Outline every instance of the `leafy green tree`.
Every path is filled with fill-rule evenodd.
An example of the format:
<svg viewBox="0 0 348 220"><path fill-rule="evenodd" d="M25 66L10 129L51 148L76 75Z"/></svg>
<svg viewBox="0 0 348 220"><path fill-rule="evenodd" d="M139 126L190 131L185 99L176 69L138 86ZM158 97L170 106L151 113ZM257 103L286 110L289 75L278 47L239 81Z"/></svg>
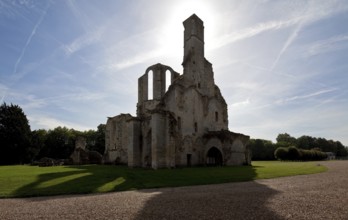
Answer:
<svg viewBox="0 0 348 220"><path fill-rule="evenodd" d="M297 145L295 145L299 148L306 149L310 149L314 147L314 144L313 144L315 141L312 137L304 135L298 138L297 139Z"/></svg>
<svg viewBox="0 0 348 220"><path fill-rule="evenodd" d="M48 131L45 142L45 145L43 149L41 149L39 157L41 158L43 157L47 157L57 159L64 159L69 158L75 147L76 134L75 130L66 128L67 127L58 127L56 128Z"/></svg>
<svg viewBox="0 0 348 220"><path fill-rule="evenodd" d="M264 141L265 151L266 151L265 154L265 160L275 160L276 158L274 156L274 151L275 151L277 147L278 146L271 141L267 140Z"/></svg>
<svg viewBox="0 0 348 220"><path fill-rule="evenodd" d="M260 139L251 139L250 142L250 146L252 153L252 160L274 160L274 152L276 148L276 145L272 143L272 141Z"/></svg>
<svg viewBox="0 0 348 220"><path fill-rule="evenodd" d="M348 147L346 146L344 146L344 150L345 149L342 154L343 157L347 157L348 155Z"/></svg>
<svg viewBox="0 0 348 220"><path fill-rule="evenodd" d="M32 139L31 140L32 152L33 156L32 158L36 159L40 159L38 156L41 150L45 148L45 143L47 138L47 134L48 132L44 129L38 129L40 130L35 130L31 132Z"/></svg>
<svg viewBox="0 0 348 220"><path fill-rule="evenodd" d="M334 147L331 145L330 144L325 138L317 138L316 143L318 148L322 149L323 152L336 152L336 148L335 150Z"/></svg>
<svg viewBox="0 0 348 220"><path fill-rule="evenodd" d="M336 154L336 156L340 157L344 157L344 155L348 155L348 153L345 146L344 146L338 141L329 140L320 137L318 138L304 135L300 137L295 141L294 141L292 137L286 133L284 134L279 134L277 138L278 144L277 142L278 147L289 147L291 142L296 144L295 146L299 149L304 149L308 150L315 149L315 154L317 151L328 152L332 152ZM314 152L309 152L312 153Z"/></svg>
<svg viewBox="0 0 348 220"><path fill-rule="evenodd" d="M280 133L282 134L278 134L277 139L276 137L277 145L280 147L285 147L296 146L296 142L297 142L296 138L293 137L287 133Z"/></svg>
<svg viewBox="0 0 348 220"><path fill-rule="evenodd" d="M262 160L262 159L264 156L265 148L262 140L260 139L251 139L250 142L250 146L252 154L252 160Z"/></svg>
<svg viewBox="0 0 348 220"><path fill-rule="evenodd" d="M29 152L30 152L30 146L31 132L28 120L22 109L17 105L8 105L4 102L0 107L0 164L12 164L25 163L31 160Z"/></svg>
<svg viewBox="0 0 348 220"><path fill-rule="evenodd" d="M105 134L106 126L105 124L101 124L97 126L97 131L91 130L88 131L84 133L86 137L87 141L87 149L91 150L92 151L96 151L103 155L105 150Z"/></svg>
<svg viewBox="0 0 348 220"><path fill-rule="evenodd" d="M337 141L336 144L336 150L337 148L336 155L338 157L347 157L348 155L348 148L344 146L341 142Z"/></svg>

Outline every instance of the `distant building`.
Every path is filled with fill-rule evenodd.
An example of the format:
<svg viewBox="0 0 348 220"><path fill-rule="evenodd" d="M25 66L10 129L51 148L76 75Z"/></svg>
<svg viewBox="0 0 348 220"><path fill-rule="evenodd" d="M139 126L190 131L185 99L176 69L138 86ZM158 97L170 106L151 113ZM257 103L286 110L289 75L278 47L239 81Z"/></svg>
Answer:
<svg viewBox="0 0 348 220"><path fill-rule="evenodd" d="M335 160L336 158L334 153L332 152L325 152L327 155L327 160Z"/></svg>
<svg viewBox="0 0 348 220"><path fill-rule="evenodd" d="M133 117L129 114L121 114L117 116L108 118L106 126L106 147L104 157L104 162L126 164L131 167L139 166L156 168L198 165L250 165L251 161L250 151L248 147L249 136L228 131L228 117L227 104L214 80L212 64L204 58L204 30L203 21L194 14L183 22L184 28L184 41L183 74L181 75L168 66L160 64L156 64L147 68L144 74L138 80L138 93L137 116Z"/></svg>

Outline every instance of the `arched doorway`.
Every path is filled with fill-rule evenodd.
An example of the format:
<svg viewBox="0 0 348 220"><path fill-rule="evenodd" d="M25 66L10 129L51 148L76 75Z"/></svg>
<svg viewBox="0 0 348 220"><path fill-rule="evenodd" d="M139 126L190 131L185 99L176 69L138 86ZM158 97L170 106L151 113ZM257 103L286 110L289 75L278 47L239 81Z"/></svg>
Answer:
<svg viewBox="0 0 348 220"><path fill-rule="evenodd" d="M219 149L215 147L213 147L209 149L207 153L207 157L206 162L208 166L219 166L223 165L223 162L222 155Z"/></svg>

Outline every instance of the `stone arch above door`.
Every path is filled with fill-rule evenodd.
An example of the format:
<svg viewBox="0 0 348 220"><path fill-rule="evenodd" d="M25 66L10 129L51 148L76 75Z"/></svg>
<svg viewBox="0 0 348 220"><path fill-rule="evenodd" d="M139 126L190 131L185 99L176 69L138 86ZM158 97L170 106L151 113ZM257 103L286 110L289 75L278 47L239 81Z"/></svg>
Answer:
<svg viewBox="0 0 348 220"><path fill-rule="evenodd" d="M211 138L205 145L205 150L204 154L205 160L205 164L209 166L219 166L223 165L223 159L224 157L222 149L222 144L220 140L216 138Z"/></svg>
<svg viewBox="0 0 348 220"><path fill-rule="evenodd" d="M213 146L208 151L206 155L206 164L209 166L222 166L223 164L223 159L222 152L217 148Z"/></svg>

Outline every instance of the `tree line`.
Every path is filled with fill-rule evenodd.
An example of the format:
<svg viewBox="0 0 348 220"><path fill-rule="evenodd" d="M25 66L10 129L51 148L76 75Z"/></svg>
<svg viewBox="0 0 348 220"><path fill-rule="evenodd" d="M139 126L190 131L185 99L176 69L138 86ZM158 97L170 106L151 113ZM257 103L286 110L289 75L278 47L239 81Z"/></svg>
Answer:
<svg viewBox="0 0 348 220"><path fill-rule="evenodd" d="M76 137L84 137L86 140L86 148L92 151L96 151L103 155L105 146L105 124L100 124L96 130L80 131L63 127L57 127L53 129L45 130L46 129L31 130L30 128L28 119L22 109L17 105L3 103L0 107L0 165L30 163L35 160L46 157L57 159L64 159L68 158L74 150Z"/></svg>
<svg viewBox="0 0 348 220"><path fill-rule="evenodd" d="M309 150L299 149L296 147L292 146L287 148L285 147L280 147L275 150L274 155L276 159L286 161L315 161L327 159L328 155L324 152L318 149L313 149Z"/></svg>
<svg viewBox="0 0 348 220"><path fill-rule="evenodd" d="M80 131L63 127L57 127L53 129L45 130L46 129L31 130L26 116L22 109L17 105L3 103L0 107L0 165L9 164L18 164L31 163L32 161L47 157L55 159L67 159L74 150L76 138L81 136L86 138L86 148L91 151L96 151L103 155L105 148L105 131L106 125L100 124L96 130ZM333 152L338 157L348 157L348 148L338 141L328 140L324 138L318 138L305 135L298 138L293 137L285 132L277 136L275 144L271 140L255 139L250 139L250 146L252 153L252 160L276 160L275 152L279 147L285 156L284 152L298 153L304 157L312 158L316 155L321 154L315 152Z"/></svg>
<svg viewBox="0 0 348 220"><path fill-rule="evenodd" d="M252 153L252 160L273 160L277 159L275 155L277 149L280 148L280 152L279 155L285 155L290 149L290 158L295 157L292 155L298 154L298 160L315 160L309 158L314 158L318 157L318 159L323 157L323 152L331 152L335 154L337 158L342 158L348 156L348 147L344 146L340 141L328 140L324 138L319 137L319 138L306 135L296 138L287 133L282 133L277 135L276 144L269 140L257 139L250 139L250 146ZM301 154L303 157L299 158Z"/></svg>

